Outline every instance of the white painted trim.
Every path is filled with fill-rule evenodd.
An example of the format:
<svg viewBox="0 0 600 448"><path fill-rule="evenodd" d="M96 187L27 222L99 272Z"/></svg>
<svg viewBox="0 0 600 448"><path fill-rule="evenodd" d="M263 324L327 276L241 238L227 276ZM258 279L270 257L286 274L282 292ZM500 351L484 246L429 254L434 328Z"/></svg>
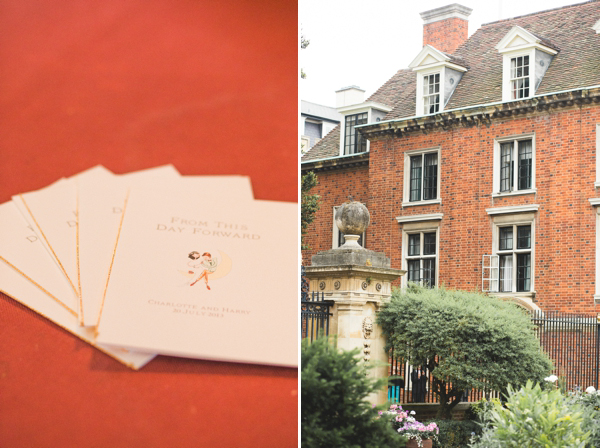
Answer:
<svg viewBox="0 0 600 448"><path fill-rule="evenodd" d="M430 56L435 59L439 62L445 62L450 60L450 57L438 50L434 47L428 44L424 47L408 66L408 68L412 68L419 67L424 59L428 56Z"/></svg>
<svg viewBox="0 0 600 448"><path fill-rule="evenodd" d="M557 54L557 51L549 48L540 43L542 40L520 26L513 26L509 32L502 38L494 48L501 53L525 48L534 47L551 54ZM511 42L517 36L528 42L529 43L514 47L507 47L507 44Z"/></svg>
<svg viewBox="0 0 600 448"><path fill-rule="evenodd" d="M512 226L527 225L531 225L531 248L529 253L531 254L531 266L530 291L522 292L508 292L498 293L506 296L504 297L520 297L535 296L535 240L536 236L535 215L521 211L513 215L512 219L503 219L493 222L492 241L492 254L498 255L498 246L499 228ZM516 264L515 262L513 268L513 288L516 289L516 277L517 273ZM518 251L515 245L512 251L514 254ZM516 242L517 235L515 233L512 240ZM518 208L518 206L513 207L502 207L497 209L506 208Z"/></svg>
<svg viewBox="0 0 600 448"><path fill-rule="evenodd" d="M464 20L468 20L468 18L472 11L472 8L471 8L456 3L437 8L420 13L420 15L425 24L432 23L450 18L459 18Z"/></svg>
<svg viewBox="0 0 600 448"><path fill-rule="evenodd" d="M509 214L529 212L537 212L539 208L539 204L532 204L530 205L510 206L491 208L485 209L489 216L490 215Z"/></svg>
<svg viewBox="0 0 600 448"><path fill-rule="evenodd" d="M600 205L600 198L589 198L588 200L593 207L596 207ZM600 213L600 209L596 209L598 210L596 211Z"/></svg>
<svg viewBox="0 0 600 448"><path fill-rule="evenodd" d="M439 146L414 150L404 152L404 168L403 197L402 207L414 205L425 205L439 203L441 204L441 170L442 160L441 147ZM413 202L409 201L410 195L410 157L427 153L432 153L437 151L438 159L437 188L437 198L435 199L424 201L415 201Z"/></svg>
<svg viewBox="0 0 600 448"><path fill-rule="evenodd" d="M596 34L600 33L600 20L598 20L592 27L596 32Z"/></svg>
<svg viewBox="0 0 600 448"><path fill-rule="evenodd" d="M594 300L595 304L600 304L600 282L599 284L600 276L600 214L596 213L596 237L595 244L596 242L595 255L595 291ZM600 207L595 210L600 212Z"/></svg>
<svg viewBox="0 0 600 448"><path fill-rule="evenodd" d="M519 190L508 192L496 192L492 193L492 197L494 198L498 198L510 196L515 196L531 194L535 194L537 193L537 189L536 188L532 188L532 189L523 190Z"/></svg>
<svg viewBox="0 0 600 448"><path fill-rule="evenodd" d="M408 265L407 261L408 251L408 235L411 234L436 232L436 243L435 266L436 271L435 280L435 287L437 290L439 283L439 264L440 242L439 222L431 222L430 225L420 226L413 228L402 228L402 258L401 265L406 274L401 276L401 287L403 288L407 286L408 282ZM441 214L427 215L412 215L415 216L425 216L444 215L440 213Z"/></svg>
<svg viewBox="0 0 600 448"><path fill-rule="evenodd" d="M493 168L493 184L492 197L498 197L536 193L536 141L535 132L525 134L502 137L494 139ZM532 139L532 188L525 190L513 190L506 192L500 192L500 144L517 140L527 140ZM518 171L518 163L515 163L515 173ZM515 188L517 183L517 176L515 175L515 185L512 187ZM515 156L515 160L517 160L516 155Z"/></svg>
<svg viewBox="0 0 600 448"><path fill-rule="evenodd" d="M595 187L600 187L600 132L600 123L598 123L597 122L595 132L596 130L596 180Z"/></svg>
<svg viewBox="0 0 600 448"><path fill-rule="evenodd" d="M502 98L504 102L513 100L511 97L512 93L511 86L511 79L510 75L511 67L511 59L514 58L524 56L529 56L529 96L517 99L520 100L533 97L535 91L535 87L534 83L535 79L535 48L528 48L528 49L512 51L508 53L503 54L502 83Z"/></svg>
<svg viewBox="0 0 600 448"><path fill-rule="evenodd" d="M343 115L352 115L358 113L364 112L371 108L379 110L386 112L390 112L393 108L389 106L379 103L371 101L361 103L337 108L338 112Z"/></svg>
<svg viewBox="0 0 600 448"><path fill-rule="evenodd" d="M430 221L438 221L443 219L443 213L436 213L432 214L428 214L412 215L400 216L396 217L396 221L399 223L411 222Z"/></svg>
<svg viewBox="0 0 600 448"><path fill-rule="evenodd" d="M441 198L437 198L439 199L432 200L409 202L402 202L402 208L414 206L418 206L436 204L441 204Z"/></svg>
<svg viewBox="0 0 600 448"><path fill-rule="evenodd" d="M444 91L445 79L445 69L437 67L417 72L416 100L416 112L417 116L435 115L433 114L425 114L423 108L424 110L423 97L423 80L424 76L439 73L440 77L439 88L439 93L440 97L439 104L439 109L438 113L443 111L445 103Z"/></svg>

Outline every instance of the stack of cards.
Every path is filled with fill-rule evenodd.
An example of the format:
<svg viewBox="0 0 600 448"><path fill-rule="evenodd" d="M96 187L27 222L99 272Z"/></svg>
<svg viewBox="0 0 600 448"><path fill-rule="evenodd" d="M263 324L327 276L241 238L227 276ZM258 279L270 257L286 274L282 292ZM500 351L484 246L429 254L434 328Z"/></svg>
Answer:
<svg viewBox="0 0 600 448"><path fill-rule="evenodd" d="M158 354L228 361L297 367L297 322L298 206L293 203L254 200L249 178L242 176L181 176L171 165L117 176L99 165L70 178L60 180L43 189L13 196L12 201L0 205L0 290L4 293L134 369L140 368Z"/></svg>

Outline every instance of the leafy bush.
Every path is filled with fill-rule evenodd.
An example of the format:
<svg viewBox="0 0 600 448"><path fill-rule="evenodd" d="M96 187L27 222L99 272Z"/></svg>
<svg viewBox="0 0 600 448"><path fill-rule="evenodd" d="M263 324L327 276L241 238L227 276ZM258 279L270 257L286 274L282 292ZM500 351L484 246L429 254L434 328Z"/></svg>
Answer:
<svg viewBox="0 0 600 448"><path fill-rule="evenodd" d="M433 444L433 448L462 448L467 446L471 438L472 434L481 434L481 427L475 422L468 420L462 421L442 420L436 423L438 423L439 430L438 441Z"/></svg>
<svg viewBox="0 0 600 448"><path fill-rule="evenodd" d="M433 377L432 389L439 397L440 407L438 418L451 418L451 410L459 401L464 390L472 388L505 391L509 383L518 388L529 379L539 382L551 372L552 364L546 355L541 352L539 342L533 332L531 320L527 314L515 304L475 292L440 289L430 289L412 284L404 290L395 290L389 303L382 308L377 319L387 339L387 349L393 348L396 355L405 359L411 364L426 366Z"/></svg>
<svg viewBox="0 0 600 448"><path fill-rule="evenodd" d="M489 415L489 425L484 429L481 437L469 446L473 448L492 448L531 447L536 448L557 447L584 448L590 434L583 429L584 420L582 407L576 403L570 403L566 397L561 394L559 390L547 391L542 389L539 384L528 381L526 385L518 391L508 388L508 399L504 408L496 402L493 409Z"/></svg>
<svg viewBox="0 0 600 448"><path fill-rule="evenodd" d="M584 431L590 431L590 437L586 446L593 447L600 447L600 391L596 391L592 386L586 390L586 393L572 393L566 400L571 404L581 406L584 410L584 421L582 426Z"/></svg>
<svg viewBox="0 0 600 448"><path fill-rule="evenodd" d="M366 376L368 369L358 358L358 350L348 351L340 351L325 338L320 338L310 344L304 339L301 352L301 446L309 448L328 447L339 447L348 448L400 446L400 439L387 420L377 418L377 413L366 399L370 393L380 390L382 383Z"/></svg>

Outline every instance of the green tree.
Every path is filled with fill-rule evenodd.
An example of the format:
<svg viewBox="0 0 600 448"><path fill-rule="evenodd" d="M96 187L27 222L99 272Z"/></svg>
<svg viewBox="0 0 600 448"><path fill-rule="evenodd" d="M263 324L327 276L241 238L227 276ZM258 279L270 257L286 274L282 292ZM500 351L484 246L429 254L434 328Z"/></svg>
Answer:
<svg viewBox="0 0 600 448"><path fill-rule="evenodd" d="M309 246L305 245L304 240L304 236L307 232L308 227L314 220L315 214L319 209L319 202L320 196L316 194L311 194L310 191L316 186L318 182L316 174L312 171L302 175L301 182L301 243L302 249L309 249Z"/></svg>
<svg viewBox="0 0 600 448"><path fill-rule="evenodd" d="M383 384L366 376L368 369L358 358L359 350L347 351L340 351L323 336L309 344L306 339L302 341L301 362L301 446L308 448L334 448L391 447L400 446L400 437L386 419L377 419L377 414L366 398L371 392L379 391Z"/></svg>
<svg viewBox="0 0 600 448"><path fill-rule="evenodd" d="M531 320L525 312L515 304L475 292L440 289L428 289L411 283L407 289L394 291L390 302L383 307L377 319L387 339L387 349L394 348L395 355L402 357L414 365L425 365L433 376L433 392L438 395L440 404L437 418L451 418L451 410L457 405L464 390L474 388L505 392L509 384L516 388L524 385L527 380L540 381L551 372L552 363L542 351L533 330Z"/></svg>
<svg viewBox="0 0 600 448"><path fill-rule="evenodd" d="M306 49L310 43L311 42L307 39L305 37L303 33L301 33L301 44L300 48L302 49ZM302 68L301 69L301 78L304 79L306 78L306 74Z"/></svg>

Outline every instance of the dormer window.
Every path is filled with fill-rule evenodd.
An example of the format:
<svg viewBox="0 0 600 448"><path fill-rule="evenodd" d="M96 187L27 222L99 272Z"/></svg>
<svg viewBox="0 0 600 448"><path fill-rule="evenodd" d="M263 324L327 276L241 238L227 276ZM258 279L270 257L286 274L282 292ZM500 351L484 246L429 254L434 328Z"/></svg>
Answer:
<svg viewBox="0 0 600 448"><path fill-rule="evenodd" d="M386 105L372 101L363 101L365 91L355 86L350 86L336 91L336 109L343 117L340 124L340 128L339 156L346 156L363 153L369 151L369 141L360 134L358 127L380 121L393 109Z"/></svg>
<svg viewBox="0 0 600 448"><path fill-rule="evenodd" d="M529 70L529 56L520 56L511 58L511 76L510 80L511 86L512 99L528 98L530 89Z"/></svg>
<svg viewBox="0 0 600 448"><path fill-rule="evenodd" d="M349 115L345 117L345 127L344 150L344 155L366 152L367 148L367 140L363 138L355 128L358 125L367 124L368 120L368 113L361 113L359 114Z"/></svg>
<svg viewBox="0 0 600 448"><path fill-rule="evenodd" d="M508 101L529 98L533 97L542 80L544 75L550 64L554 55L558 52L554 45L518 26L514 26L495 47L502 54L503 60L502 85L502 101Z"/></svg>
<svg viewBox="0 0 600 448"><path fill-rule="evenodd" d="M430 115L443 111L446 104L447 103L467 68L466 64L460 59L439 51L430 45L426 45L415 59L408 65L417 73L416 106L415 115Z"/></svg>
<svg viewBox="0 0 600 448"><path fill-rule="evenodd" d="M423 81L423 91L424 109L423 107L424 114L431 114L439 112L440 108L440 73L434 73L436 74L425 75Z"/></svg>

